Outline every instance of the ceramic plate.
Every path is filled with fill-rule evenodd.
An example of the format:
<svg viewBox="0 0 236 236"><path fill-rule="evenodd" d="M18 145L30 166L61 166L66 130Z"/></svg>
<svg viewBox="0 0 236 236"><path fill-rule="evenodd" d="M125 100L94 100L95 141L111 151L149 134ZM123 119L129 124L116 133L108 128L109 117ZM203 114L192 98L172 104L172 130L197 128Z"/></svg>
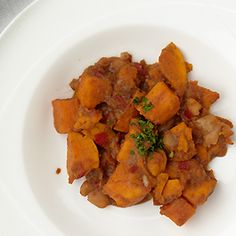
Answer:
<svg viewBox="0 0 236 236"><path fill-rule="evenodd" d="M68 85L72 78L78 77L85 67L93 63L102 56L118 55L123 51L127 51L134 55L135 60L146 58L148 63L155 62L162 48L173 40L184 53L186 59L195 66L190 79L197 79L199 83L220 93L221 98L215 105L213 109L216 114L229 118L236 124L236 114L234 106L236 99L235 86L236 62L236 4L232 1L143 1L108 0L94 1L67 0L51 1L38 1L23 12L0 37L0 128L1 132L0 199L1 212L0 235L89 235L103 236L134 235L138 236L162 234L166 236L175 235L187 236L212 235L217 236L234 235L236 231L236 213L235 189L236 173L235 145L230 147L225 157L215 159L212 164L218 183L214 193L204 205L198 208L196 214L182 227L177 226L167 218L159 215L159 208L150 202L124 209L110 206L104 209L98 209L79 194L80 180L72 185L67 184L67 177L65 165L66 149L66 137L58 135L53 128L51 100L55 98L63 98L72 95ZM58 166L63 172L59 175L54 174Z"/></svg>

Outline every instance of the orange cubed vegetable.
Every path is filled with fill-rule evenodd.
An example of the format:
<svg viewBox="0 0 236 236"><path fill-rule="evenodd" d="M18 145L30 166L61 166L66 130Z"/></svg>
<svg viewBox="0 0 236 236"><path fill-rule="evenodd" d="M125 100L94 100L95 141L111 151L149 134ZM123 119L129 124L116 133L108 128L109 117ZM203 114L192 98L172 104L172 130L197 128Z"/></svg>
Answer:
<svg viewBox="0 0 236 236"><path fill-rule="evenodd" d="M76 96L77 96L82 106L91 109L95 108L97 105L109 98L110 94L111 96L112 89L110 81L106 80L107 79L100 78L86 74L80 78L80 82L78 88L76 92Z"/></svg>
<svg viewBox="0 0 236 236"><path fill-rule="evenodd" d="M156 176L165 170L166 165L167 161L167 159L164 151L159 151L161 152L154 152L150 158L148 158L147 163L147 168L150 173L154 176Z"/></svg>
<svg viewBox="0 0 236 236"><path fill-rule="evenodd" d="M179 109L180 103L178 98L168 87L164 82L158 82L144 98L136 107L140 114L151 121L156 124L162 124L166 122L172 118L177 112Z"/></svg>
<svg viewBox="0 0 236 236"><path fill-rule="evenodd" d="M103 188L105 194L107 194L116 202L117 206L123 207L127 207L136 204L144 199L146 195L150 192L152 185L150 181L142 167L136 166L136 168L131 167L125 163L120 163L117 167L115 171Z"/></svg>
<svg viewBox="0 0 236 236"><path fill-rule="evenodd" d="M192 137L192 129L186 126L185 122L181 122L181 123L169 130L165 132L163 140L165 147L170 151L174 153L172 157L174 161L182 161L190 159L196 154L196 151L194 143Z"/></svg>
<svg viewBox="0 0 236 236"><path fill-rule="evenodd" d="M92 139L86 136L83 136L79 133L71 132L68 134L67 145L67 170L69 177L69 183L73 183L74 180L79 178L85 175L90 171L93 169L98 168L99 164L99 157L97 148Z"/></svg>
<svg viewBox="0 0 236 236"><path fill-rule="evenodd" d="M129 130L129 124L131 119L136 116L138 112L137 111L135 108L133 103L129 103L124 112L119 118L116 123L114 127L114 130L122 132L126 132L126 134Z"/></svg>
<svg viewBox="0 0 236 236"><path fill-rule="evenodd" d="M171 179L173 179L178 178L181 182L183 186L185 186L190 182L194 184L198 184L202 182L207 176L207 174L205 170L201 164L195 159L190 159L192 160L182 161L169 161L167 164L166 171L169 175Z"/></svg>
<svg viewBox="0 0 236 236"><path fill-rule="evenodd" d="M125 162L129 159L132 158L132 159L140 156L138 152L137 148L135 144L135 140L130 136L138 134L140 131L140 130L137 119L132 119L130 123L129 129L129 133L125 136L125 139L121 146L120 150L117 156L117 160L120 162Z"/></svg>
<svg viewBox="0 0 236 236"><path fill-rule="evenodd" d="M196 145L197 155L196 153L196 158L203 166L207 166L207 165L210 161L210 156L208 154L207 148L202 145Z"/></svg>
<svg viewBox="0 0 236 236"><path fill-rule="evenodd" d="M115 134L110 127L105 124L101 123L97 123L95 126L90 129L81 131L84 132L82 133L92 138L96 144L105 148L107 148L108 147L111 140L116 138Z"/></svg>
<svg viewBox="0 0 236 236"><path fill-rule="evenodd" d="M169 180L168 180L163 190L162 195L162 199L161 204L166 204L178 198L182 195L183 187L183 186L179 180L177 179L171 179Z"/></svg>
<svg viewBox="0 0 236 236"><path fill-rule="evenodd" d="M187 85L187 73L185 61L183 56L181 52L176 46L174 43L170 43L167 47L163 49L159 58L159 63L161 71L179 96L183 96L184 93Z"/></svg>
<svg viewBox="0 0 236 236"><path fill-rule="evenodd" d="M78 99L74 98L70 98L72 99L57 99L52 101L53 111L54 123L55 129L56 129L58 133L67 133L71 131L77 119L77 112L78 114L79 104Z"/></svg>
<svg viewBox="0 0 236 236"><path fill-rule="evenodd" d="M201 182L197 184L191 184L185 188L184 192L183 190L183 195L189 202L195 206L200 205L202 205L207 199L213 191L217 182L215 178L207 178Z"/></svg>
<svg viewBox="0 0 236 236"><path fill-rule="evenodd" d="M167 216L169 218L175 223L179 226L183 225L187 220L193 216L195 212L195 208L183 198L181 197L165 205L160 208L160 214L163 215Z"/></svg>
<svg viewBox="0 0 236 236"><path fill-rule="evenodd" d="M156 186L154 190L153 201L154 205L161 205L162 199L162 193L165 186L168 180L169 176L167 173L162 173L158 175L157 178Z"/></svg>
<svg viewBox="0 0 236 236"><path fill-rule="evenodd" d="M99 119L100 121L102 117L102 113L100 111L92 109L93 110L86 109L88 108L82 108L82 107L79 109L77 121L75 122L74 127L75 130L88 129L92 128L95 124L99 122Z"/></svg>

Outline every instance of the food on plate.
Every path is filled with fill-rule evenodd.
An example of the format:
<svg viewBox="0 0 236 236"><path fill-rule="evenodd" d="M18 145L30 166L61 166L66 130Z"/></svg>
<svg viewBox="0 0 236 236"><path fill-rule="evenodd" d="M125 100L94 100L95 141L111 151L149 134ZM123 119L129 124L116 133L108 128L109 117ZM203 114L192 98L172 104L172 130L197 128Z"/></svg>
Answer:
<svg viewBox="0 0 236 236"><path fill-rule="evenodd" d="M139 62L134 62L131 55L127 52L121 53L120 57L103 57L94 64L85 69L80 77L71 81L70 86L74 93L72 97L67 99L56 99L52 101L54 121L54 126L58 133L67 134L67 171L70 184L82 177L86 177L80 188L80 194L87 197L89 202L100 208L110 205L121 207L126 207L145 202L152 198L154 205L160 206L160 213L168 217L180 227L195 214L196 208L204 203L213 192L217 182L213 172L208 165L214 157L226 155L228 144L233 144L231 139L233 125L229 120L215 115L210 110L211 106L219 97L219 93L203 87L197 82L188 79L188 74L192 69L192 65L186 61L181 51L174 43L170 43L162 51L158 62L147 64L144 59Z"/></svg>
<svg viewBox="0 0 236 236"><path fill-rule="evenodd" d="M61 172L61 168L57 168L56 170L56 174L59 175Z"/></svg>

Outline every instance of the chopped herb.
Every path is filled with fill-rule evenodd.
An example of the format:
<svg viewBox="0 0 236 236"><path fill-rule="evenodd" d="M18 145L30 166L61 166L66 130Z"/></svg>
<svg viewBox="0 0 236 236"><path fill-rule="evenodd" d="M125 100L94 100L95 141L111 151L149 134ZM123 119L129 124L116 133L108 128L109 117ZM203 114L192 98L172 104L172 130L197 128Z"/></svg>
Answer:
<svg viewBox="0 0 236 236"><path fill-rule="evenodd" d="M153 105L151 104L147 104L149 105L145 105L144 108L143 106L144 112L146 112L152 109L153 107Z"/></svg>
<svg viewBox="0 0 236 236"><path fill-rule="evenodd" d="M157 148L162 150L164 147L163 139L161 136L158 140L157 144Z"/></svg>
<svg viewBox="0 0 236 236"><path fill-rule="evenodd" d="M107 124L108 126L112 126L114 123L114 121L113 121L109 119L108 121L107 119Z"/></svg>
<svg viewBox="0 0 236 236"><path fill-rule="evenodd" d="M139 98L137 97L136 96L133 100L133 103L136 105L138 105L140 102Z"/></svg>
<svg viewBox="0 0 236 236"><path fill-rule="evenodd" d="M172 158L174 157L174 152L172 150L169 154L169 157Z"/></svg>
<svg viewBox="0 0 236 236"><path fill-rule="evenodd" d="M142 96L140 101L140 98L136 97L133 99L133 103L136 105L140 104L140 102L143 108L144 112L146 112L152 109L153 108L153 104L148 100L148 98L143 96L143 98Z"/></svg>
<svg viewBox="0 0 236 236"><path fill-rule="evenodd" d="M147 104L148 102L148 98L144 97L142 97L142 103Z"/></svg>
<svg viewBox="0 0 236 236"><path fill-rule="evenodd" d="M137 121L141 129L141 132L135 135L136 134L131 134L130 137L134 139L135 143L136 146L140 155L148 155L152 154L155 150L159 149L163 149L164 145L163 144L163 138L158 135L154 125L148 120L141 119Z"/></svg>
<svg viewBox="0 0 236 236"><path fill-rule="evenodd" d="M147 154L147 150L144 146L140 146L138 149L139 154L143 156Z"/></svg>
<svg viewBox="0 0 236 236"><path fill-rule="evenodd" d="M145 121L140 119L138 122L138 124L142 127L143 127L148 123Z"/></svg>
<svg viewBox="0 0 236 236"><path fill-rule="evenodd" d="M147 97L142 97L142 101L141 99L142 103L142 104L144 112L146 112L152 109L153 108L153 104L149 101Z"/></svg>
<svg viewBox="0 0 236 236"><path fill-rule="evenodd" d="M130 150L130 154L132 155L136 155L135 154L134 150Z"/></svg>
<svg viewBox="0 0 236 236"><path fill-rule="evenodd" d="M132 122L131 120L130 125L136 125L136 124L133 120Z"/></svg>
<svg viewBox="0 0 236 236"><path fill-rule="evenodd" d="M131 134L130 136L131 138L135 138L136 137L135 134Z"/></svg>

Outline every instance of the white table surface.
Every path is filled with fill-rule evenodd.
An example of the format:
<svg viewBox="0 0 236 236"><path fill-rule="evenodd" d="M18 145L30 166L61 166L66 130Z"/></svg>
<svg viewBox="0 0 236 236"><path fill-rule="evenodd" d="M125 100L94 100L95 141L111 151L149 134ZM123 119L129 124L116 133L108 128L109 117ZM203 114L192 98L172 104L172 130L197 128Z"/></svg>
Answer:
<svg viewBox="0 0 236 236"><path fill-rule="evenodd" d="M0 32L2 32L4 28L8 25L15 16L23 10L26 6L32 2L34 1L32 0L0 0Z"/></svg>

